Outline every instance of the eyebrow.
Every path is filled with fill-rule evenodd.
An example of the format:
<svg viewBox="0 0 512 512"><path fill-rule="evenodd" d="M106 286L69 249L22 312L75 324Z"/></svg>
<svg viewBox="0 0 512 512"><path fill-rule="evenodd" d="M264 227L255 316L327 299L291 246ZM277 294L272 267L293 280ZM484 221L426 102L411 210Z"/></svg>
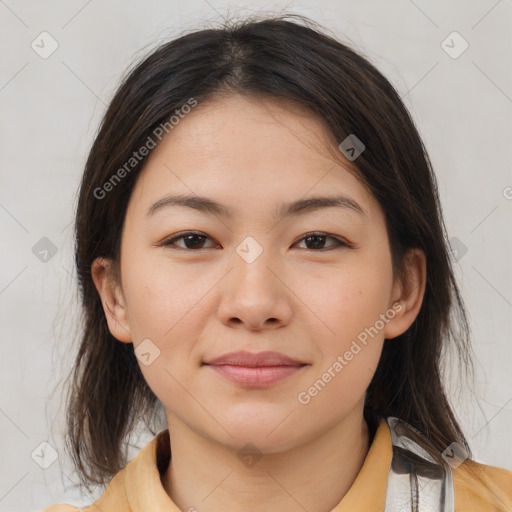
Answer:
<svg viewBox="0 0 512 512"><path fill-rule="evenodd" d="M290 216L299 215L325 208L335 207L346 208L354 211L365 217L366 214L362 207L355 201L347 197L341 196L316 196L280 205L274 212L274 217L281 219ZM146 213L147 217L153 216L156 212L168 207L177 206L190 208L208 214L229 218L233 217L234 213L230 208L211 199L203 196L169 195L157 201L149 207Z"/></svg>

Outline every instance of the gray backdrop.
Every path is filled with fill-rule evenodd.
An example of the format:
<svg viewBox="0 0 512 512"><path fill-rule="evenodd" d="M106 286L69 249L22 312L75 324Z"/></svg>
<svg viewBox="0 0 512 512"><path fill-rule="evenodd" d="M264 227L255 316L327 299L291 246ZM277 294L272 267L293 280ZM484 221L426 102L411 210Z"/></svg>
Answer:
<svg viewBox="0 0 512 512"><path fill-rule="evenodd" d="M512 469L512 383L510 334L512 330L511 243L510 215L512 206L511 145L511 24L512 4L511 0L435 1L318 1L309 5L302 2L227 2L223 0L156 1L87 0L47 1L0 0L1 39L0 100L1 115L0 154L1 164L0 213L2 241L0 276L1 335L0 458L0 509L4 511L35 511L53 503L88 504L71 486L77 480L62 449L63 429L62 379L72 363L77 310L72 252L72 221L79 178L100 119L126 67L157 44L185 30L232 15L283 9L311 16L363 51L398 89L418 125L437 172L447 226L457 262L457 271L471 317L477 372L474 392L452 387L454 404L479 462ZM135 444L140 448L151 438L143 432ZM458 369L449 362L449 377L456 377Z"/></svg>

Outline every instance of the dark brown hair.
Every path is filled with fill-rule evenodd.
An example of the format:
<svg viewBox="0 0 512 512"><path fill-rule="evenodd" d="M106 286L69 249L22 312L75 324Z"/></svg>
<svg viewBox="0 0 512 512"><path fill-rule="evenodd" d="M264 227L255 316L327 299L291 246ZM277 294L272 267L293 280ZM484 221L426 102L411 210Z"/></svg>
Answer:
<svg viewBox="0 0 512 512"><path fill-rule="evenodd" d="M67 444L83 483L106 484L126 463L125 438L141 419L149 427L160 402L144 381L131 344L119 342L110 334L99 295L91 278L91 262L100 255L119 263L122 227L130 195L147 157L136 164L100 199L97 191L144 145L155 129L192 98L200 103L224 93L287 100L302 106L321 120L337 145L352 133L367 147L354 163L357 174L384 209L395 275L402 276L404 251L414 247L424 251L427 262L427 284L422 307L412 326L402 336L384 344L381 360L366 395L366 407L386 416L397 416L425 434L440 453L455 440L472 453L450 405L442 381L442 359L453 346L464 369L471 367L468 323L452 269L434 174L428 155L412 119L393 86L367 59L307 19L292 14L261 19L251 18L189 33L160 46L127 74L108 107L88 157L81 183L75 223L75 255L83 313L83 330L69 389L67 416Z"/></svg>

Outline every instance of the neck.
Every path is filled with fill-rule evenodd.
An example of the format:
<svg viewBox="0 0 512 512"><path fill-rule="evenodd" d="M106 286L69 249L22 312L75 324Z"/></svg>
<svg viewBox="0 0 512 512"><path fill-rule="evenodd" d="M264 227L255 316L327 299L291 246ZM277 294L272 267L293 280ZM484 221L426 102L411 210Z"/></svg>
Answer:
<svg viewBox="0 0 512 512"><path fill-rule="evenodd" d="M248 503L252 512L274 511L287 512L330 512L346 494L360 470L369 449L370 437L368 426L362 415L362 409L353 411L339 423L329 430L313 437L310 441L283 452L262 454L261 458L249 467L243 466L237 456L238 449L223 445L199 435L174 418L168 422L172 454L172 459L162 478L164 488L175 504L183 511L211 512L221 510L236 512L246 511Z"/></svg>

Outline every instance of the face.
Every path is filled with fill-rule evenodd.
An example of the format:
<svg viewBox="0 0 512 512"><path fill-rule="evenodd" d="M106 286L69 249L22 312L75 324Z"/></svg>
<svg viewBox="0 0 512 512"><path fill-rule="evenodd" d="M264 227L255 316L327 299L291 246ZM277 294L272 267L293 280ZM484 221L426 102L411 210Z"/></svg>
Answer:
<svg viewBox="0 0 512 512"><path fill-rule="evenodd" d="M249 439L263 452L276 452L311 440L342 422L356 408L362 409L366 390L375 372L385 338L394 337L405 329L403 307L397 303L403 290L394 283L384 212L340 155L335 161L326 144L326 134L320 120L270 100L250 100L235 96L202 103L185 116L153 151L134 188L126 214L121 247L121 281L109 327L117 340L134 343L144 378L165 408L169 426L181 424L202 436L238 448ZM238 350L253 353L272 351L289 357L301 365L255 370L208 365L213 359ZM340 198L337 202L314 202L284 211L293 203L319 197ZM166 197L179 195L196 201L188 205L165 202ZM208 205L196 198L208 198Z"/></svg>

